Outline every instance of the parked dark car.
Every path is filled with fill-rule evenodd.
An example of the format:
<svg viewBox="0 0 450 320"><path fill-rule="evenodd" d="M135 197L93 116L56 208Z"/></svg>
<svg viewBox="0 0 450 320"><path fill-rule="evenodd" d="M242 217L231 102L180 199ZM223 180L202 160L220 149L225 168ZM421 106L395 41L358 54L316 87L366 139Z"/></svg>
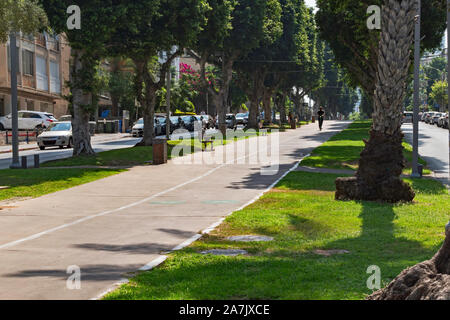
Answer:
<svg viewBox="0 0 450 320"><path fill-rule="evenodd" d="M206 129L210 129L211 127L211 117L208 115L196 115L197 120L202 122L202 127Z"/></svg>
<svg viewBox="0 0 450 320"><path fill-rule="evenodd" d="M201 128L202 124L195 116L184 116L183 118L182 116L183 126L184 128L189 131L194 131L195 129L196 124L198 124L199 128Z"/></svg>
<svg viewBox="0 0 450 320"><path fill-rule="evenodd" d="M233 114L226 114L226 125L228 129L236 129L237 125L236 116ZM219 127L218 121L218 117L217 116L216 125L217 130Z"/></svg>
<svg viewBox="0 0 450 320"><path fill-rule="evenodd" d="M170 130L169 134L172 134L175 130L179 128L178 123L178 117L170 117ZM166 135L166 118L160 118L158 119L161 126L162 135ZM175 121L176 123L173 122Z"/></svg>

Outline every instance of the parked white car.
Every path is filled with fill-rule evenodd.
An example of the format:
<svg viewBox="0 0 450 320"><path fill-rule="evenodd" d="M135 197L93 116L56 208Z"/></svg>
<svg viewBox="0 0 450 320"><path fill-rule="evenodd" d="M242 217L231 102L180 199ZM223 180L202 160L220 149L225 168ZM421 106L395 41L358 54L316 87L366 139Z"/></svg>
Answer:
<svg viewBox="0 0 450 320"><path fill-rule="evenodd" d="M143 118L140 118L132 128L132 136L135 137L141 137L143 136L144 122ZM162 127L157 117L155 117L154 120L154 126L155 136L159 136L162 135Z"/></svg>
<svg viewBox="0 0 450 320"><path fill-rule="evenodd" d="M48 128L52 123L57 121L53 114L45 112L29 111L18 111L18 124L19 130L31 130ZM0 130L12 130L12 118L11 114L0 118Z"/></svg>
<svg viewBox="0 0 450 320"><path fill-rule="evenodd" d="M55 122L51 124L47 130L40 134L37 138L37 143L40 149L44 151L46 147L52 147L57 146L61 149L65 147L72 148L73 143L72 132L72 125L70 121L65 121L63 122Z"/></svg>

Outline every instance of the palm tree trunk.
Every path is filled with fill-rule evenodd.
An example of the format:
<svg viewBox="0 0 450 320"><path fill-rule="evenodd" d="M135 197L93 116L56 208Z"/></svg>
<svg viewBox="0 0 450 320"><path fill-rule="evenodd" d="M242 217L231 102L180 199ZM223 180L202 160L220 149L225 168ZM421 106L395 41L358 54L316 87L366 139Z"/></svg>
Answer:
<svg viewBox="0 0 450 320"><path fill-rule="evenodd" d="M367 298L369 300L450 300L450 221L446 228L446 238L441 248L431 259L418 264L401 272L387 287L377 291Z"/></svg>
<svg viewBox="0 0 450 320"><path fill-rule="evenodd" d="M402 145L403 135L401 130L402 110L402 104L406 91L406 84L410 63L410 50L413 44L414 24L414 18L416 10L416 0L386 0L382 13L382 25L381 38L379 46L379 56L374 103L373 125L370 132L370 137L360 157L359 166L356 177L348 178L340 178L336 180L336 200L378 200L390 202L412 201L415 195L410 186L401 180L400 176L404 167L403 149Z"/></svg>

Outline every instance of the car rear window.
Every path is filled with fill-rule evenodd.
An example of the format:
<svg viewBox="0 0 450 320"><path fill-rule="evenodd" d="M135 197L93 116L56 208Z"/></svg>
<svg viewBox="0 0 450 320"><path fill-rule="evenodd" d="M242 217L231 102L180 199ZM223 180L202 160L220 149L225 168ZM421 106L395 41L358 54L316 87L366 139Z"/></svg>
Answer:
<svg viewBox="0 0 450 320"><path fill-rule="evenodd" d="M45 114L45 118L46 117L52 120L56 120L56 119L53 114Z"/></svg>

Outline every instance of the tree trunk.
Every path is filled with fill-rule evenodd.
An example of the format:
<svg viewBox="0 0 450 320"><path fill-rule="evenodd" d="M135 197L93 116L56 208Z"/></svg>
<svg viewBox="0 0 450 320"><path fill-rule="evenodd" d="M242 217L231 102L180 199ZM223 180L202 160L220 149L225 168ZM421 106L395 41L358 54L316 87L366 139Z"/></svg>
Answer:
<svg viewBox="0 0 450 320"><path fill-rule="evenodd" d="M154 119L156 98L157 84L153 82L150 72L148 68L148 60L144 61L140 61L136 60L134 62L136 69L135 85L136 87L138 100L141 105L142 109L144 123L143 134L143 139L135 146L152 146L153 140L155 136L154 133Z"/></svg>
<svg viewBox="0 0 450 320"><path fill-rule="evenodd" d="M111 95L111 102L112 108L111 113L112 117L118 117L119 115L119 97L117 97L113 95Z"/></svg>
<svg viewBox="0 0 450 320"><path fill-rule="evenodd" d="M146 97L146 104L143 110L143 117L144 123L143 138L140 145L143 146L152 146L155 136L154 119L155 115L155 111L156 91L151 96Z"/></svg>
<svg viewBox="0 0 450 320"><path fill-rule="evenodd" d="M401 131L402 109L402 104L406 91L406 83L410 61L410 49L413 42L414 20L416 9L414 0L404 0L400 2L393 0L388 0L383 9L382 17L383 23L379 51L378 69L374 102L374 108L373 125L371 129L369 141L365 141L366 145L360 157L359 166L356 177L348 178L337 178L336 183L336 200L379 200L389 202L412 201L415 195L411 187L400 179L404 165L402 141L404 136Z"/></svg>
<svg viewBox="0 0 450 320"><path fill-rule="evenodd" d="M263 92L263 98L264 118L264 124L266 125L270 125L272 122L272 118L271 114L272 114L271 102L272 92L271 90L266 88Z"/></svg>
<svg viewBox="0 0 450 320"><path fill-rule="evenodd" d="M250 101L249 110L248 125L247 125L249 129L259 129L258 120L257 118L259 110L259 99L257 95L253 93L249 98Z"/></svg>
<svg viewBox="0 0 450 320"><path fill-rule="evenodd" d="M286 116L286 93L282 93L281 97L279 101L280 121L282 125L287 123Z"/></svg>
<svg viewBox="0 0 450 320"><path fill-rule="evenodd" d="M91 145L91 137L89 127L89 123L90 113L88 107L91 104L92 100L91 94L87 94L77 85L80 81L79 76L83 71L82 52L78 50L74 50L73 57L74 58L73 71L71 76L72 88L72 101L73 109L72 128L73 150L73 156L86 155L93 155L95 153Z"/></svg>
<svg viewBox="0 0 450 320"><path fill-rule="evenodd" d="M250 81L251 85L247 87L246 93L249 98L250 102L249 115L248 124L248 128L255 129L255 130L259 129L258 117L259 113L259 107L260 101L263 95L264 85L264 81L265 73L259 70L255 70L250 77Z"/></svg>
<svg viewBox="0 0 450 320"><path fill-rule="evenodd" d="M450 221L446 228L446 238L441 248L433 258L427 261L418 264L405 270L398 276L385 288L374 293L367 298L369 300L450 300Z"/></svg>

